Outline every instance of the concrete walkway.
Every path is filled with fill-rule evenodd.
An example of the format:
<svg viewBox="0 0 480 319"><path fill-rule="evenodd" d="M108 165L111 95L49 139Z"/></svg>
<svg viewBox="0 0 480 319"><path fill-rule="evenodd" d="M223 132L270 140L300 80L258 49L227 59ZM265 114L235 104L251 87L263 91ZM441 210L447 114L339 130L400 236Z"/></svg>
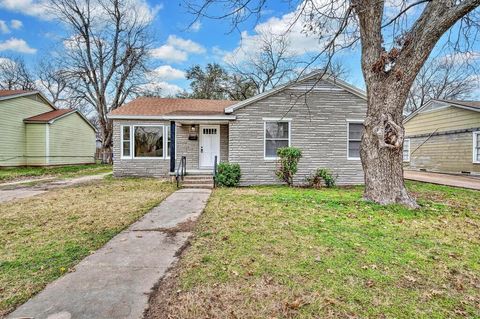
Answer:
<svg viewBox="0 0 480 319"><path fill-rule="evenodd" d="M69 273L50 284L41 292L12 313L6 318L65 319L112 319L141 318L148 305L149 294L154 286L164 275L166 271L177 259L177 254L187 242L190 232L182 231L182 222L196 219L202 212L212 191L203 189L182 189L172 194L159 205L148 213L144 217L116 236L103 247L79 263L75 268L75 272ZM172 232L175 227L181 232Z"/></svg>
<svg viewBox="0 0 480 319"><path fill-rule="evenodd" d="M65 187L78 185L97 180L103 179L107 175L112 173L100 173L102 174L90 175L68 179L57 180L32 186L18 186L18 183L10 183L0 184L0 203L22 198L32 197L46 192L52 189Z"/></svg>
<svg viewBox="0 0 480 319"><path fill-rule="evenodd" d="M476 190L480 190L480 177L475 177L458 175L446 174L434 173L430 172L410 171L404 171L404 177L405 179L418 181L450 186L472 189Z"/></svg>

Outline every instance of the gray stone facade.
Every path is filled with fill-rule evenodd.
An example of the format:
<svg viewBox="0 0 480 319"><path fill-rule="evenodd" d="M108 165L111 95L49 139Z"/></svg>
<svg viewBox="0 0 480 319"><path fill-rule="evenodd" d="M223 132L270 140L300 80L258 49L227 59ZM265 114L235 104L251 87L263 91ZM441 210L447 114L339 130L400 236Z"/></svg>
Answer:
<svg viewBox="0 0 480 319"><path fill-rule="evenodd" d="M295 184L301 184L305 182L305 178L318 168L329 168L337 178L338 185L359 184L364 182L363 172L360 160L347 160L347 120L363 120L366 113L367 105L365 100L345 90L340 89L332 84L322 81L307 95L306 104L304 93L308 85L298 84L290 87L269 97L239 109L233 113L238 118L230 123L229 162L241 164L241 185L260 184L273 184L279 182L275 175L276 161L264 159L264 118L281 118L290 119L291 131L291 146L301 148L303 155L298 167L298 173L295 178Z"/></svg>
<svg viewBox="0 0 480 319"><path fill-rule="evenodd" d="M319 81L312 90L312 83L299 83L291 85L276 93L245 106L233 112L236 119L220 126L220 161L241 164L241 185L264 184L274 184L279 182L275 175L276 161L264 158L264 124L266 119L287 119L290 123L290 145L301 149L303 154L295 180L296 185L305 183L305 178L319 168L329 168L337 178L338 185L360 184L364 182L363 172L360 159L347 159L347 126L349 121L363 121L367 107L365 99L327 81ZM114 176L169 176L170 159L120 159L120 128L122 124L128 125L155 124L169 125L169 121L136 121L114 120ZM181 156L187 156L187 170L196 170L199 166L199 140L188 140L191 124L176 124L176 166ZM198 123L195 131L199 132Z"/></svg>
<svg viewBox="0 0 480 319"><path fill-rule="evenodd" d="M127 120L113 120L113 174L115 177L128 176L167 177L169 173L170 160L161 158L155 159L138 159L140 158L124 159L121 158L121 129L122 125L140 125L144 124L151 125L169 125L169 121L149 121L141 120L143 121Z"/></svg>
<svg viewBox="0 0 480 319"><path fill-rule="evenodd" d="M170 159L166 158L150 159L142 159L136 158L126 159L122 159L120 151L121 139L121 127L124 125L159 125L170 126L170 121L130 120L114 120L114 128L113 140L114 147L113 151L114 155L114 163L113 168L114 176L139 176L166 177L169 175L170 163ZM188 139L192 125L177 123L176 130L176 161L175 166L177 166L181 157L186 155L187 161L187 170L199 170L199 140L190 140ZM222 162L228 162L228 150L229 132L227 124L220 124L220 158ZM199 132L199 124L195 125L197 135Z"/></svg>

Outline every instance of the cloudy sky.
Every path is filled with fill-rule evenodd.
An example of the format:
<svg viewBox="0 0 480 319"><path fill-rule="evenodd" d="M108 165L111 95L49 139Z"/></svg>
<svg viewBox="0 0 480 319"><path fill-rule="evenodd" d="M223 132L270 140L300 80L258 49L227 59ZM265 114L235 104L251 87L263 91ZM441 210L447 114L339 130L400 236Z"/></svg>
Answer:
<svg viewBox="0 0 480 319"><path fill-rule="evenodd" d="M288 5L288 1L270 1L271 5L264 10L259 24L242 24L240 30L231 31L230 21L203 20L190 26L194 17L187 13L181 1L177 0L160 1L146 0L128 0L136 3L152 19L152 34L156 44L151 52L154 71L150 76L151 82L160 83L165 93L175 93L189 86L184 77L184 71L190 66L198 63L203 65L210 62L222 63L241 48L247 53L255 49L258 38L264 30L271 30L275 32L282 32L291 24L294 8ZM44 0L0 0L0 55L20 55L32 66L61 48L64 38L62 26L48 15L45 9ZM319 45L315 39L307 37L298 25L289 35L292 48L295 54L305 57L318 51ZM340 59L349 72L348 81L357 86L364 87L359 62L360 58L358 48L341 54Z"/></svg>

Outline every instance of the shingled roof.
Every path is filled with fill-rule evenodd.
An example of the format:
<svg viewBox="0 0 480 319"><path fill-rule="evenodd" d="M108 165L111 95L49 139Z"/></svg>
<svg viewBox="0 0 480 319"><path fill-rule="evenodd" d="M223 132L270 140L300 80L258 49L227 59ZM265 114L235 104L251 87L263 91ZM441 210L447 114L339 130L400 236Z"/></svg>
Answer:
<svg viewBox="0 0 480 319"><path fill-rule="evenodd" d="M480 101L475 101L469 100L471 101L463 100L440 100L440 99L436 101L441 101L446 103L458 105L474 108L480 109Z"/></svg>
<svg viewBox="0 0 480 319"><path fill-rule="evenodd" d="M0 90L0 97L14 96L17 95L28 93L30 93L34 94L35 92L36 91L18 90Z"/></svg>
<svg viewBox="0 0 480 319"><path fill-rule="evenodd" d="M225 108L236 103L236 101L224 100L191 99L169 98L147 97L140 97L116 109L110 113L110 115L117 116L121 115L130 116L151 116L174 115L217 115L224 114Z"/></svg>
<svg viewBox="0 0 480 319"><path fill-rule="evenodd" d="M56 110L55 110L43 113L27 118L24 119L24 122L29 123L47 123L66 114L71 113L76 111L72 109L58 109Z"/></svg>

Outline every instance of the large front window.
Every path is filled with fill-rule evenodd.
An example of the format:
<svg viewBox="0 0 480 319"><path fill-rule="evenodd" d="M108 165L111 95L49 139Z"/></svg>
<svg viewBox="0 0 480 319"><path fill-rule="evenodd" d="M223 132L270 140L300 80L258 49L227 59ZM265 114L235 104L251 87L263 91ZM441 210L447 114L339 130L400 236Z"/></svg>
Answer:
<svg viewBox="0 0 480 319"><path fill-rule="evenodd" d="M277 149L290 146L290 129L289 131L290 122L286 121L265 121L265 148L264 152L265 154L265 158L273 159L277 157Z"/></svg>
<svg viewBox="0 0 480 319"><path fill-rule="evenodd" d="M148 158L159 157L164 157L164 130L163 126L134 126L134 157L144 157Z"/></svg>

